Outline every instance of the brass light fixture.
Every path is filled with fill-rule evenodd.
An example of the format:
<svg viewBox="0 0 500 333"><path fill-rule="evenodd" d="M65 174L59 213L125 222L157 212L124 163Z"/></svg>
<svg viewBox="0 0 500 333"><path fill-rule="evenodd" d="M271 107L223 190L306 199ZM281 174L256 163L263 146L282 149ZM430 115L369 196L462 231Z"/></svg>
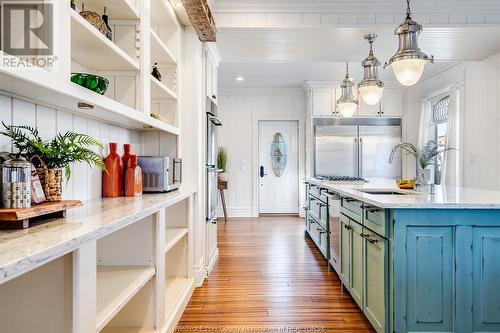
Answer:
<svg viewBox="0 0 500 333"><path fill-rule="evenodd" d="M373 43L378 36L375 34L369 34L364 37L370 44L370 49L368 57L364 60L363 59L362 65L364 69L364 78L358 85L359 94L360 94L364 102L368 105L376 105L381 99L384 89L384 83L380 79L378 74L378 70L381 64L379 60L374 56L373 51Z"/></svg>
<svg viewBox="0 0 500 333"><path fill-rule="evenodd" d="M340 113L343 117L348 118L352 117L355 113L358 105L358 100L354 98L353 93L353 87L355 86L354 79L350 76L349 71L349 65L350 64L346 63L346 76L341 86L342 93L341 96L337 102L337 106Z"/></svg>
<svg viewBox="0 0 500 333"><path fill-rule="evenodd" d="M410 0L407 0L407 4L406 19L393 33L399 37L399 48L395 55L385 65L386 68L391 66L397 79L400 83L406 86L411 86L417 83L423 74L426 64L435 62L433 56L430 57L421 51L418 45L418 37L423 27L411 18Z"/></svg>

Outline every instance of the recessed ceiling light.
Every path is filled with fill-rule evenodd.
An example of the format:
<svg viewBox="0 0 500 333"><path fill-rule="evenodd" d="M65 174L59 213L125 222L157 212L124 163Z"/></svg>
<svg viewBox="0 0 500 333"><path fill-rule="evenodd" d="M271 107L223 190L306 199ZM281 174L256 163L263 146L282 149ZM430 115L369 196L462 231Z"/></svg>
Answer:
<svg viewBox="0 0 500 333"><path fill-rule="evenodd" d="M239 76L235 78L236 80L236 81L240 82L244 81L244 77L243 76Z"/></svg>

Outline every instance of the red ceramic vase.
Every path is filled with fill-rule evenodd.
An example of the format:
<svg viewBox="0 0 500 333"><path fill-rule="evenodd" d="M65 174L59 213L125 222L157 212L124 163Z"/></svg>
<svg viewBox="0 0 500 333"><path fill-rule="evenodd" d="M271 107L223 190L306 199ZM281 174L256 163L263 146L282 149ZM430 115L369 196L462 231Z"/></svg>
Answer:
<svg viewBox="0 0 500 333"><path fill-rule="evenodd" d="M131 145L129 144L125 144L123 145L124 153L122 157L123 163L123 164L125 171L130 165L131 149Z"/></svg>
<svg viewBox="0 0 500 333"><path fill-rule="evenodd" d="M117 143L109 143L110 151L109 155L104 159L104 163L107 171L103 171L102 180L102 193L103 197L118 197L123 195L123 164L122 159L117 152Z"/></svg>
<svg viewBox="0 0 500 333"><path fill-rule="evenodd" d="M130 197L142 196L142 169L138 166L137 162L138 160L137 155L130 155L130 164L126 171L125 182L125 196Z"/></svg>

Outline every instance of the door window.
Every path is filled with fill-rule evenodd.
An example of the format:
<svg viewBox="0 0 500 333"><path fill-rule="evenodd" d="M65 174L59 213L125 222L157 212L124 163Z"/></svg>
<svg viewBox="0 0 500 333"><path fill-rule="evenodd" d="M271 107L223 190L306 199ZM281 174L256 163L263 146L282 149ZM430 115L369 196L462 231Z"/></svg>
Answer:
<svg viewBox="0 0 500 333"><path fill-rule="evenodd" d="M285 170L287 163L288 158L287 147L285 142L281 133L277 132L279 133L274 134L273 139L271 145L271 164L273 172L276 177L281 177Z"/></svg>

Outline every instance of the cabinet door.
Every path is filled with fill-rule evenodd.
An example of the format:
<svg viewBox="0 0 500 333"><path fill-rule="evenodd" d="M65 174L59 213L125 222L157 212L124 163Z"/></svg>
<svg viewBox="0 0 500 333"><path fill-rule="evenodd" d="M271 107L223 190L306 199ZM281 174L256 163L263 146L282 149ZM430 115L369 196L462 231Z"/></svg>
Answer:
<svg viewBox="0 0 500 333"><path fill-rule="evenodd" d="M350 239L350 222L349 218L344 215L340 215L340 222L341 223L340 230L340 267L340 278L345 287L349 290L350 280L350 246L351 248Z"/></svg>
<svg viewBox="0 0 500 333"><path fill-rule="evenodd" d="M350 265L351 269L350 273L350 288L349 288L351 295L356 302L360 308L363 308L363 291L364 287L363 270L363 262L364 242L364 238L362 237L363 227L359 224L351 220L351 230Z"/></svg>
<svg viewBox="0 0 500 333"><path fill-rule="evenodd" d="M364 305L363 309L366 316L377 332L382 333L386 331L386 309L388 296L387 263L387 240L365 229L364 234L368 234L365 239L364 275L365 279Z"/></svg>
<svg viewBox="0 0 500 333"><path fill-rule="evenodd" d="M313 91L313 116L329 116L333 115L335 109L334 106L334 91L329 89L321 90L318 89Z"/></svg>
<svg viewBox="0 0 500 333"><path fill-rule="evenodd" d="M500 280L500 228L496 227L475 227L473 230L473 292L473 332L500 332L500 290L499 286Z"/></svg>
<svg viewBox="0 0 500 333"><path fill-rule="evenodd" d="M455 262L454 243L454 227L440 227L425 226L421 227L406 227L406 245L405 264L406 276L403 294L395 295L395 297L405 297L406 301L401 300L400 304L406 304L406 330L402 327L395 329L410 332L453 332L454 328L453 322L455 286L454 275ZM396 276L402 272L395 272ZM404 311L404 309L397 309L397 311Z"/></svg>
<svg viewBox="0 0 500 333"><path fill-rule="evenodd" d="M376 103L378 104L372 106L365 103L360 94L359 97L359 115L362 116L378 116L380 112L381 108L381 103Z"/></svg>
<svg viewBox="0 0 500 333"><path fill-rule="evenodd" d="M404 103L403 92L399 90L391 90L385 89L381 104L382 116L402 116L403 114Z"/></svg>

